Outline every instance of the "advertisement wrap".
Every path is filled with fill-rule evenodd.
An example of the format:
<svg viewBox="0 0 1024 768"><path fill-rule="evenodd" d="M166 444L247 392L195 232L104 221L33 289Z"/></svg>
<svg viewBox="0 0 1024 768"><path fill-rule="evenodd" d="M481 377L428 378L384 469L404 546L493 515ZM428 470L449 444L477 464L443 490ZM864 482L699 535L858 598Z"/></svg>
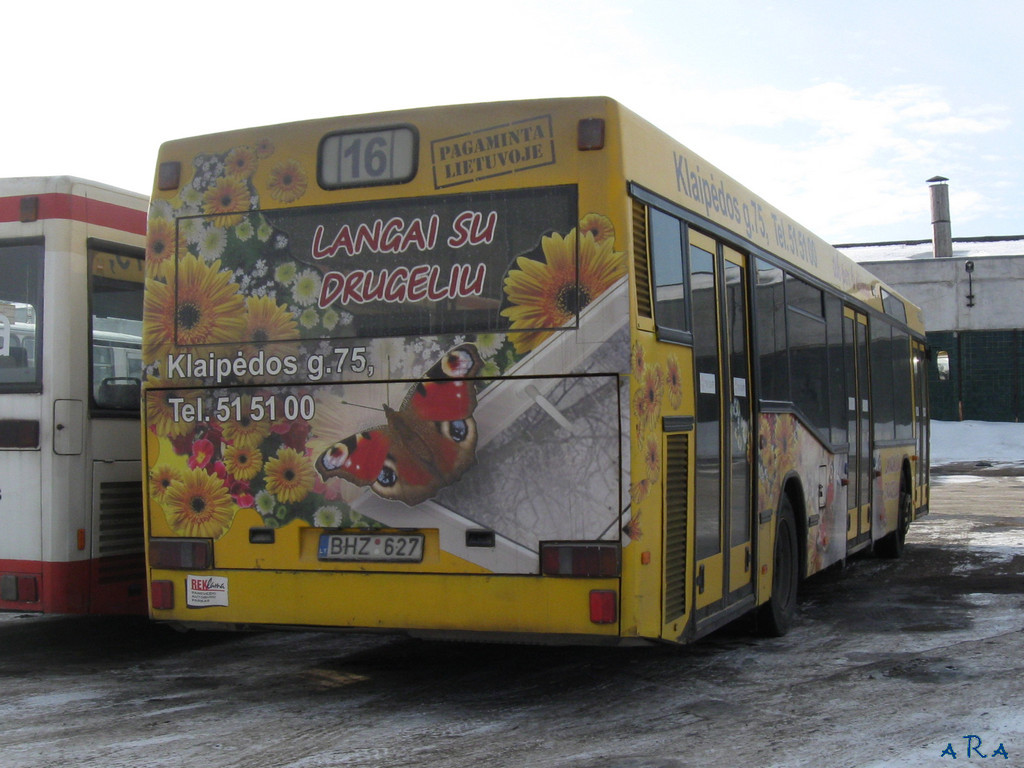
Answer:
<svg viewBox="0 0 1024 768"><path fill-rule="evenodd" d="M610 218L599 212L580 214L574 185L301 207L312 171L294 161L277 159L269 143L193 158L194 175L173 200L154 201L149 230L144 358L147 368L146 412L151 535L205 538L218 542L218 566L253 567L242 553L251 529L316 529L312 556L276 563L288 568L361 567L398 562L420 570L535 573L540 540L618 539L629 506L621 466L629 466L628 387L616 374L630 366L625 255ZM190 576L188 605L196 607L227 601L227 586Z"/></svg>

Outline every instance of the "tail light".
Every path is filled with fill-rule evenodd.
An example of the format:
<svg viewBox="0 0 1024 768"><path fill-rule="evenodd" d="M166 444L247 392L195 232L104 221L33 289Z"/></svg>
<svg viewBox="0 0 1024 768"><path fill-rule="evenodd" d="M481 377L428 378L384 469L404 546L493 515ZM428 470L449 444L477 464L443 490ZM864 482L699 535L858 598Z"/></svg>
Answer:
<svg viewBox="0 0 1024 768"><path fill-rule="evenodd" d="M620 575L621 563L620 546L616 543L578 542L542 542L540 549L541 571L543 575L551 576L598 577L616 577Z"/></svg>
<svg viewBox="0 0 1024 768"><path fill-rule="evenodd" d="M209 539L169 538L165 539L154 538L149 541L149 551L150 567L164 569L193 569L198 570L211 568L213 564L213 542Z"/></svg>
<svg viewBox="0 0 1024 768"><path fill-rule="evenodd" d="M174 595L173 582L165 580L154 580L151 584L152 607L155 609L166 610L171 610L174 606Z"/></svg>
<svg viewBox="0 0 1024 768"><path fill-rule="evenodd" d="M617 620L617 592L610 590L592 590L589 595L590 609L590 619L592 623L601 624L614 624Z"/></svg>

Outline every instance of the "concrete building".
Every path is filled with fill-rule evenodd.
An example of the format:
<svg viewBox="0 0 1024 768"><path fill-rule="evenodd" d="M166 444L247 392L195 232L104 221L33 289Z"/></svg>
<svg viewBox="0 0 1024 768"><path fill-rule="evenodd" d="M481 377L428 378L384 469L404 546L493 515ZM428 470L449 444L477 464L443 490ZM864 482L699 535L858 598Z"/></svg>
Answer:
<svg viewBox="0 0 1024 768"><path fill-rule="evenodd" d="M861 264L923 308L928 329L931 418L945 420L1024 421L1024 236L945 239L937 224L934 239L887 243L838 245L838 249Z"/></svg>

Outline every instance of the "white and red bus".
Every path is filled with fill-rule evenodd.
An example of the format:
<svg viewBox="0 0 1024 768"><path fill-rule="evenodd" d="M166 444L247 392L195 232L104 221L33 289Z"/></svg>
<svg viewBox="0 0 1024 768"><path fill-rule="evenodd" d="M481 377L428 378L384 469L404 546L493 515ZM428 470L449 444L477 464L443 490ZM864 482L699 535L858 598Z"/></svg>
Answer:
<svg viewBox="0 0 1024 768"><path fill-rule="evenodd" d="M139 395L142 374L141 345L145 241L145 196L69 176L0 179L0 527L0 610L51 613L137 613L145 611Z"/></svg>

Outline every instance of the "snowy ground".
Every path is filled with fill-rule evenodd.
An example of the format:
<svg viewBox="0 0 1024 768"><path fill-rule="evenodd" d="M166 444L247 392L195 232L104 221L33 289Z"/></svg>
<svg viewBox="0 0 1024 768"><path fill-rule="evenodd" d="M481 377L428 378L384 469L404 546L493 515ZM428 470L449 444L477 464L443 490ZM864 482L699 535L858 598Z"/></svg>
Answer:
<svg viewBox="0 0 1024 768"><path fill-rule="evenodd" d="M931 466L951 464L985 463L994 464L1024 464L1024 424L974 421L954 422L931 421Z"/></svg>
<svg viewBox="0 0 1024 768"><path fill-rule="evenodd" d="M1024 426L935 422L931 514L911 527L906 554L896 562L862 557L805 583L795 629L784 638L762 639L738 624L689 647L617 650L430 643L385 636L312 633L179 634L141 620L0 615L0 768L640 768L716 765L750 768L861 768L1024 765L1024 476Z"/></svg>

